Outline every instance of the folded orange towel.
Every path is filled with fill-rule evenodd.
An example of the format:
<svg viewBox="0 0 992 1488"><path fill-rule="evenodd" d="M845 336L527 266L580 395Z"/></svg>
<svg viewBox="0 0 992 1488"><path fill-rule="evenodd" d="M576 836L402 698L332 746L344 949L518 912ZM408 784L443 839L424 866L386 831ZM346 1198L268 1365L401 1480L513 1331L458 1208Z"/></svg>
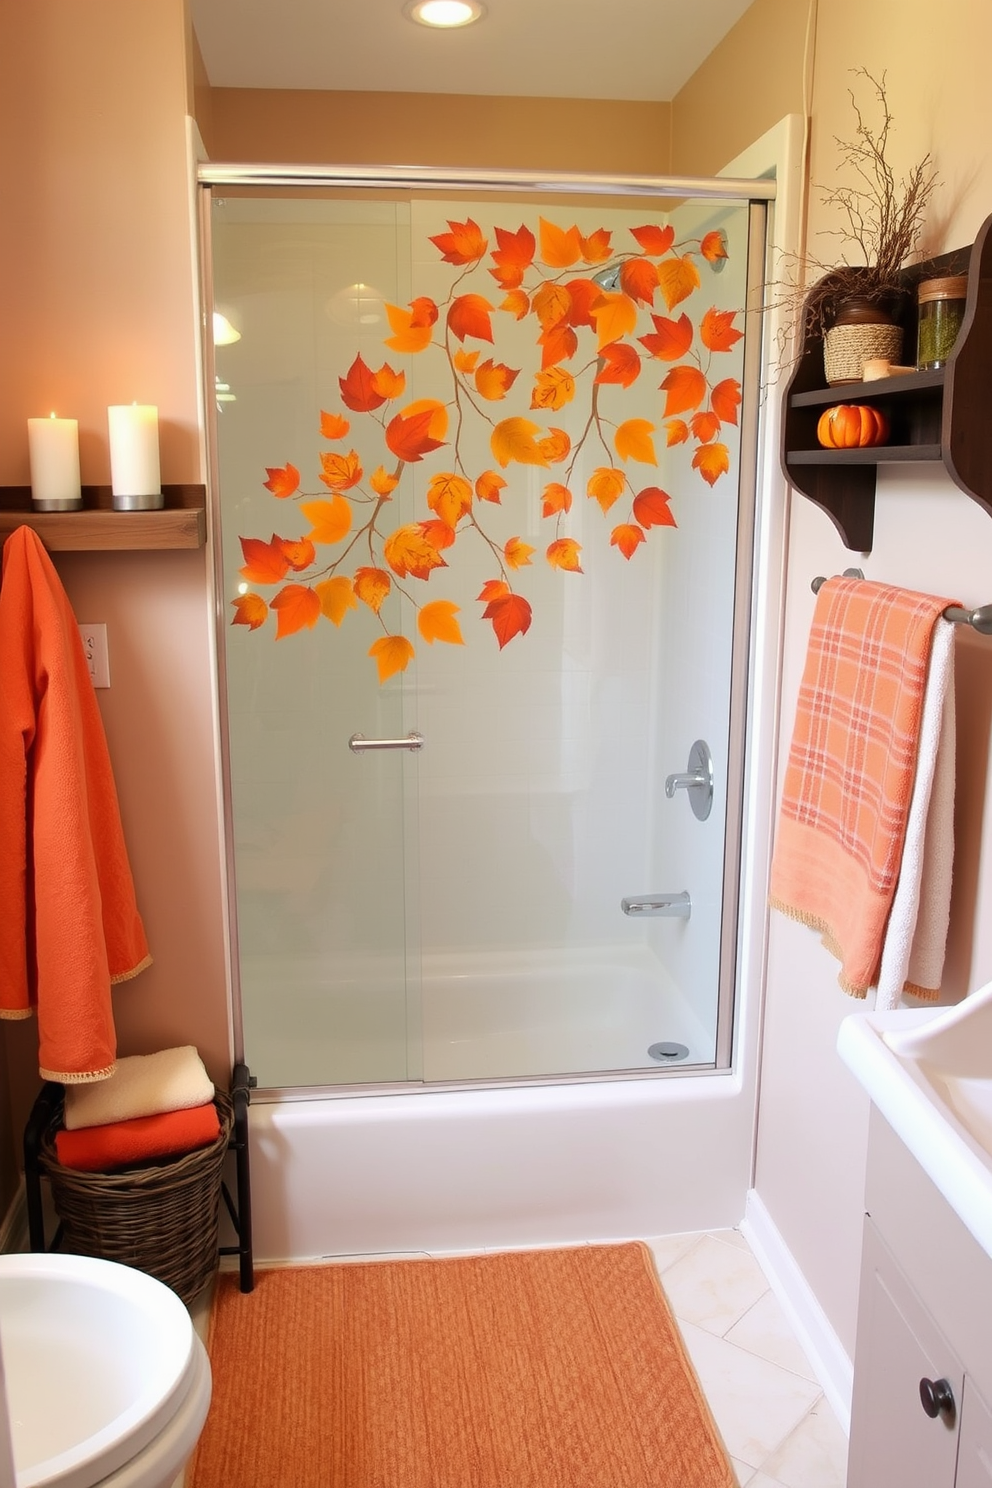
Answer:
<svg viewBox="0 0 992 1488"><path fill-rule="evenodd" d="M5 540L0 588L0 991L0 1018L26 1018L37 1007L41 1077L62 1083L103 1079L114 1070L116 1051L110 985L133 977L151 961L137 908L105 736L75 617L56 571L35 532L20 526Z"/></svg>
<svg viewBox="0 0 992 1488"><path fill-rule="evenodd" d="M818 592L785 780L771 874L771 905L821 932L825 946L841 960L840 986L862 998L877 979L887 919L899 873L915 769L926 677L934 625L944 608L957 602L862 580L830 579Z"/></svg>
<svg viewBox="0 0 992 1488"><path fill-rule="evenodd" d="M214 1103L198 1107L72 1131L59 1130L55 1137L56 1154L61 1165L87 1171L103 1171L132 1165L150 1158L180 1154L200 1148L217 1140L220 1132L219 1118Z"/></svg>

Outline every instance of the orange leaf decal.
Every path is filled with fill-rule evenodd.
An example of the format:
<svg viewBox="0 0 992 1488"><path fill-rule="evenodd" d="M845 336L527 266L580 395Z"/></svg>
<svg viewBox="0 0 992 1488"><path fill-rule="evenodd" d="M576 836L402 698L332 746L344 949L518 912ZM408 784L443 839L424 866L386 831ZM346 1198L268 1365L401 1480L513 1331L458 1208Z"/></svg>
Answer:
<svg viewBox="0 0 992 1488"><path fill-rule="evenodd" d="M231 624L246 625L253 631L263 625L268 615L268 605L261 597L253 593L247 593L231 601L236 613L232 620Z"/></svg>
<svg viewBox="0 0 992 1488"><path fill-rule="evenodd" d="M570 302L570 307L567 318L570 325L575 326L587 325L592 328L596 328L591 308L603 298L604 290L592 280L587 278L578 278L568 282L566 287Z"/></svg>
<svg viewBox="0 0 992 1488"><path fill-rule="evenodd" d="M728 257L726 246L726 234L721 230L714 230L704 235L700 245L701 254L708 262L713 263Z"/></svg>
<svg viewBox="0 0 992 1488"><path fill-rule="evenodd" d="M581 546L576 540L569 538L561 538L552 542L546 550L546 557L548 562L552 567L571 572L582 572L579 557L581 550Z"/></svg>
<svg viewBox="0 0 992 1488"><path fill-rule="evenodd" d="M426 498L428 507L435 512L439 519L453 530L463 516L471 510L473 492L469 481L462 476L449 472L440 472L431 478Z"/></svg>
<svg viewBox="0 0 992 1488"><path fill-rule="evenodd" d="M677 256L658 265L657 270L659 284L669 310L686 298L700 285L700 278L691 255L687 254L681 257Z"/></svg>
<svg viewBox="0 0 992 1488"><path fill-rule="evenodd" d="M475 494L478 499L498 504L501 502L500 491L505 488L507 484L506 480L490 469L482 473L475 482Z"/></svg>
<svg viewBox="0 0 992 1488"><path fill-rule="evenodd" d="M390 575L383 570L372 567L361 567L356 570L354 577L354 591L357 597L377 613L391 589Z"/></svg>
<svg viewBox="0 0 992 1488"><path fill-rule="evenodd" d="M290 568L296 572L301 572L315 562L316 556L313 541L308 537L298 540L291 540L281 539L280 543L289 563Z"/></svg>
<svg viewBox="0 0 992 1488"><path fill-rule="evenodd" d="M449 644L463 645L464 641L456 616L460 611L460 607L450 600L437 600L423 606L418 615L418 629L423 639L429 644L439 641Z"/></svg>
<svg viewBox="0 0 992 1488"><path fill-rule="evenodd" d="M564 230L542 218L539 221L541 249L541 257L544 263L551 267L563 268L568 267L577 262L581 255L581 239L576 225Z"/></svg>
<svg viewBox="0 0 992 1488"><path fill-rule="evenodd" d="M380 465L371 476L369 482L373 490L379 495L383 497L389 496L399 483L399 478L385 470L384 466Z"/></svg>
<svg viewBox="0 0 992 1488"><path fill-rule="evenodd" d="M646 536L643 530L635 524L622 524L613 529L610 540L611 544L617 546L625 558L629 561L638 545L646 540Z"/></svg>
<svg viewBox="0 0 992 1488"><path fill-rule="evenodd" d="M677 418L671 418L666 421L667 446L670 447L687 441L689 437L689 428L685 421Z"/></svg>
<svg viewBox="0 0 992 1488"><path fill-rule="evenodd" d="M413 644L404 636L385 636L378 639L369 650L368 655L376 660L380 685L397 673L405 670L415 654Z"/></svg>
<svg viewBox="0 0 992 1488"><path fill-rule="evenodd" d="M652 320L655 326L655 333L638 338L653 357L665 361L675 361L684 356L691 346L693 337L693 327L687 315L683 312L678 321L652 314Z"/></svg>
<svg viewBox="0 0 992 1488"><path fill-rule="evenodd" d="M566 324L562 323L548 328L537 338L542 348L542 371L571 358L575 353L578 343L575 331Z"/></svg>
<svg viewBox="0 0 992 1488"><path fill-rule="evenodd" d="M384 399L389 400L402 396L406 385L406 374L401 371L397 372L386 363L373 374L372 382L376 391L382 395Z"/></svg>
<svg viewBox="0 0 992 1488"><path fill-rule="evenodd" d="M600 354L604 364L595 378L596 384L618 384L624 387L630 387L641 371L640 357L634 348L625 342L619 341L602 347Z"/></svg>
<svg viewBox="0 0 992 1488"><path fill-rule="evenodd" d="M632 235L645 253L658 257L663 255L670 249L675 237L674 228L670 226L661 227L653 224L630 229Z"/></svg>
<svg viewBox="0 0 992 1488"><path fill-rule="evenodd" d="M605 514L621 495L626 485L626 478L622 470L610 467L600 467L594 471L587 484L587 495L596 500Z"/></svg>
<svg viewBox="0 0 992 1488"><path fill-rule="evenodd" d="M340 491L351 489L361 480L363 472L357 453L352 449L346 456L335 452L326 452L321 454L320 459L322 468L321 481L333 490Z"/></svg>
<svg viewBox="0 0 992 1488"><path fill-rule="evenodd" d="M508 566L512 569L516 570L524 566L529 566L535 549L522 541L518 535L510 538L504 546L504 556Z"/></svg>
<svg viewBox="0 0 992 1488"><path fill-rule="evenodd" d="M386 398L375 388L373 374L359 353L345 377L338 379L342 400L349 409L356 412L368 412L380 407Z"/></svg>
<svg viewBox="0 0 992 1488"><path fill-rule="evenodd" d="M571 441L567 432L559 428L551 427L548 435L537 442L537 447L548 464L559 463L565 460L571 451Z"/></svg>
<svg viewBox="0 0 992 1488"><path fill-rule="evenodd" d="M490 302L480 295L472 293L456 297L448 311L447 324L453 335L463 341L466 336L492 342L493 336L490 318L493 307Z"/></svg>
<svg viewBox="0 0 992 1488"><path fill-rule="evenodd" d="M313 628L320 616L321 610L320 601L314 590L304 585L292 584L284 587L272 598L270 607L277 612L277 641L304 628Z"/></svg>
<svg viewBox="0 0 992 1488"><path fill-rule="evenodd" d="M417 353L422 351L431 343L434 321L429 318L423 308L417 310L415 301L407 310L387 303L386 306L387 316L394 334L385 340L385 345L398 352L405 353ZM436 305L434 308L434 320L437 315ZM385 400L380 397L380 402Z"/></svg>
<svg viewBox="0 0 992 1488"><path fill-rule="evenodd" d="M614 443L618 454L622 460L632 459L641 463L658 464L652 436L655 426L645 419L632 419L624 422L617 428L614 438Z"/></svg>
<svg viewBox="0 0 992 1488"><path fill-rule="evenodd" d="M399 459L409 463L420 461L423 455L441 446L445 440L432 437L430 430L433 414L432 409L424 409L410 416L396 415L386 427L385 436L387 446Z"/></svg>
<svg viewBox="0 0 992 1488"><path fill-rule="evenodd" d="M531 409L545 409L556 411L564 406L575 397L575 384L572 375L563 369L557 366L537 374L530 404Z"/></svg>
<svg viewBox="0 0 992 1488"><path fill-rule="evenodd" d="M738 340L742 339L743 332L732 327L737 311L721 311L711 308L705 312L700 325L700 338L710 351L719 352L729 351Z"/></svg>
<svg viewBox="0 0 992 1488"><path fill-rule="evenodd" d="M456 538L455 531L444 521L440 519L433 519L416 524L419 530L431 546L438 552L453 545Z"/></svg>
<svg viewBox="0 0 992 1488"><path fill-rule="evenodd" d="M572 501L572 494L568 487L559 483L550 483L543 489L542 516L549 517L562 512L566 513L571 509Z"/></svg>
<svg viewBox="0 0 992 1488"><path fill-rule="evenodd" d="M512 417L502 421L495 426L490 441L493 454L500 466L504 468L512 461L523 464L546 466L548 462L535 442L534 436L538 431L538 426L524 417Z"/></svg>
<svg viewBox="0 0 992 1488"><path fill-rule="evenodd" d="M525 271L532 263L536 247L534 235L524 224L515 233L496 227L497 248L492 251L492 258L497 267L489 272L508 290L516 289L522 282Z"/></svg>
<svg viewBox="0 0 992 1488"><path fill-rule="evenodd" d="M453 363L455 369L465 374L471 374L474 370L479 357L481 353L477 350L473 351L468 351L463 348L459 348L454 352Z"/></svg>
<svg viewBox="0 0 992 1488"><path fill-rule="evenodd" d="M320 432L323 437L330 440L337 440L345 437L350 430L350 422L341 415L329 413L322 410L320 414Z"/></svg>
<svg viewBox="0 0 992 1488"><path fill-rule="evenodd" d="M485 582L482 589L477 597L478 600L487 603L511 593L507 583L501 579L492 579Z"/></svg>
<svg viewBox="0 0 992 1488"><path fill-rule="evenodd" d="M273 495L280 499L284 499L294 494L298 488L300 480L300 471L289 462L285 467L277 468L266 468L266 474L268 478L263 484Z"/></svg>
<svg viewBox="0 0 992 1488"><path fill-rule="evenodd" d="M721 427L721 422L717 415L709 410L695 413L690 421L691 435L704 444L715 438Z"/></svg>
<svg viewBox="0 0 992 1488"><path fill-rule="evenodd" d="M480 395L490 401L498 401L504 398L519 374L519 369L515 370L502 363L494 363L492 358L488 358L475 370L475 385Z"/></svg>
<svg viewBox="0 0 992 1488"><path fill-rule="evenodd" d="M697 470L711 487L719 477L729 471L730 465L728 449L724 444L718 442L703 445L695 451L691 465Z"/></svg>
<svg viewBox="0 0 992 1488"><path fill-rule="evenodd" d="M491 598L483 614L483 619L490 620L501 650L516 635L526 633L531 624L532 612L529 602L522 596L511 593L503 584L503 592Z"/></svg>
<svg viewBox="0 0 992 1488"><path fill-rule="evenodd" d="M345 576L339 575L317 583L314 588L319 600L321 613L336 626L340 626L348 610L356 609L358 604L352 580Z"/></svg>
<svg viewBox="0 0 992 1488"><path fill-rule="evenodd" d="M489 243L473 219L469 218L461 223L448 220L449 232L429 237L440 250L444 261L456 266L462 266L475 262L485 254Z"/></svg>
<svg viewBox="0 0 992 1488"><path fill-rule="evenodd" d="M521 320L528 314L530 307L530 300L528 295L521 290L516 289L510 291L501 303L499 308L515 315L516 320Z"/></svg>
<svg viewBox="0 0 992 1488"><path fill-rule="evenodd" d="M599 263L609 258L611 251L611 231L601 228L587 237L580 237L579 241L582 259L589 264Z"/></svg>
<svg viewBox="0 0 992 1488"><path fill-rule="evenodd" d="M541 326L545 330L568 319L572 308L572 298L567 288L551 281L545 281L533 296L532 308Z"/></svg>
<svg viewBox="0 0 992 1488"><path fill-rule="evenodd" d="M677 526L669 506L670 496L658 487L648 487L636 495L633 502L633 515L641 526L649 529L656 526Z"/></svg>
<svg viewBox="0 0 992 1488"><path fill-rule="evenodd" d="M599 350L611 343L619 340L637 325L637 308L633 300L625 293L617 294L606 294L592 306L592 313L596 322Z"/></svg>
<svg viewBox="0 0 992 1488"><path fill-rule="evenodd" d="M430 422L428 430L432 438L444 441L448 428L448 414L446 406L438 399L424 398L410 404L400 410L401 415L408 419L425 412L430 412Z"/></svg>
<svg viewBox="0 0 992 1488"><path fill-rule="evenodd" d="M426 537L418 524L411 524L397 529L384 540L383 553L388 566L401 578L409 575L427 581L432 570L446 565L438 550Z"/></svg>
<svg viewBox="0 0 992 1488"><path fill-rule="evenodd" d="M720 382L712 389L711 398L711 406L722 422L737 424L738 420L737 414L741 401L741 391L740 384L736 379L730 378Z"/></svg>
<svg viewBox="0 0 992 1488"><path fill-rule="evenodd" d="M667 393L664 414L667 417L698 408L706 394L707 386L705 378L699 369L687 365L683 365L672 369L660 386Z"/></svg>
<svg viewBox="0 0 992 1488"><path fill-rule="evenodd" d="M647 304L652 303L659 284L657 269L650 259L642 258L636 258L625 261L622 265L620 272L620 283L623 290L632 300Z"/></svg>
<svg viewBox="0 0 992 1488"><path fill-rule="evenodd" d="M240 570L240 575L251 583L270 584L281 582L289 568L289 561L278 538L274 534L271 542L266 543L259 539L247 538L239 538L246 563Z"/></svg>

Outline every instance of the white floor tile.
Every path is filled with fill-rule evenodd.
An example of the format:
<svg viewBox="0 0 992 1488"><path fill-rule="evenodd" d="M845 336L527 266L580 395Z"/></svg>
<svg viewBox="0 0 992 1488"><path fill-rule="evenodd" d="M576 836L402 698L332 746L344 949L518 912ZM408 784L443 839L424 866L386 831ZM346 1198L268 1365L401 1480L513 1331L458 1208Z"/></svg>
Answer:
<svg viewBox="0 0 992 1488"><path fill-rule="evenodd" d="M722 1337L755 1303L768 1289L767 1280L750 1252L706 1235L683 1256L664 1271L664 1288L676 1317Z"/></svg>
<svg viewBox="0 0 992 1488"><path fill-rule="evenodd" d="M750 1253L750 1248L747 1241L738 1229L726 1229L708 1232L712 1237L724 1243L733 1245Z"/></svg>
<svg viewBox="0 0 992 1488"><path fill-rule="evenodd" d="M731 1464L735 1472L739 1488L749 1488L754 1478L754 1469L746 1464L734 1458L731 1458Z"/></svg>
<svg viewBox="0 0 992 1488"><path fill-rule="evenodd" d="M826 1403L821 1399L779 1448L774 1451L762 1465L762 1470L770 1474L786 1488L845 1488L848 1440Z"/></svg>
<svg viewBox="0 0 992 1488"><path fill-rule="evenodd" d="M762 1467L773 1450L783 1443L821 1396L819 1386L754 1355L693 1324L679 1320L682 1333L703 1390L730 1455L755 1468Z"/></svg>
<svg viewBox="0 0 992 1488"><path fill-rule="evenodd" d="M786 1488L781 1483L768 1476L763 1472L758 1471L753 1477L748 1480L747 1488Z"/></svg>
<svg viewBox="0 0 992 1488"><path fill-rule="evenodd" d="M803 1351L796 1340L784 1313L774 1293L769 1290L723 1335L728 1341L810 1380L815 1380L816 1376Z"/></svg>
<svg viewBox="0 0 992 1488"><path fill-rule="evenodd" d="M659 1276L700 1242L703 1237L703 1232L691 1232L669 1236L653 1238L647 1242L653 1254L657 1271Z"/></svg>

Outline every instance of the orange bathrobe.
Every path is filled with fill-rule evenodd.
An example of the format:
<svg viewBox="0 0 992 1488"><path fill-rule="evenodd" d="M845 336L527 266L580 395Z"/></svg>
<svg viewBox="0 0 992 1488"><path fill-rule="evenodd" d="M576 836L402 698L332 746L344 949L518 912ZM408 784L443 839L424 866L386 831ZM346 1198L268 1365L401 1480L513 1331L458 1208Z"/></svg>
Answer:
<svg viewBox="0 0 992 1488"><path fill-rule="evenodd" d="M56 571L35 532L19 526L4 543L0 600L0 1018L25 1018L37 1009L41 1077L64 1083L103 1079L113 1072L117 1055L110 985L133 977L151 961L137 906L105 736L75 617Z"/></svg>

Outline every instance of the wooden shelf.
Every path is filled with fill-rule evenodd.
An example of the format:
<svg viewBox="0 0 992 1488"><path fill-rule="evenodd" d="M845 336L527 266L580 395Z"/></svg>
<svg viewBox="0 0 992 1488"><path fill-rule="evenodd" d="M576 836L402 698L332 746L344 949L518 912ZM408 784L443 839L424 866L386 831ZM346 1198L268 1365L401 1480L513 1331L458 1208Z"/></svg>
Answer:
<svg viewBox="0 0 992 1488"><path fill-rule="evenodd" d="M205 488L202 484L163 486L166 506L156 511L126 512L113 510L110 487L83 487L84 508L69 512L35 512L31 506L30 491L27 487L0 488L0 542L20 525L28 525L38 534L47 549L53 552L86 551L188 550L202 548L206 543Z"/></svg>
<svg viewBox="0 0 992 1488"><path fill-rule="evenodd" d="M983 225L973 247L915 265L901 276L909 293L904 328L904 356L911 356L916 342L915 286L924 278L968 271L968 295L961 333L944 369L831 387L824 386L822 339L807 337L786 392L781 461L789 483L828 513L848 549L870 552L873 539L876 467L885 463L930 462L942 465L957 485L992 515L992 441L987 438L988 390L992 385L992 216ZM870 403L887 413L891 443L863 449L823 450L816 438L816 424L824 407L841 403Z"/></svg>

